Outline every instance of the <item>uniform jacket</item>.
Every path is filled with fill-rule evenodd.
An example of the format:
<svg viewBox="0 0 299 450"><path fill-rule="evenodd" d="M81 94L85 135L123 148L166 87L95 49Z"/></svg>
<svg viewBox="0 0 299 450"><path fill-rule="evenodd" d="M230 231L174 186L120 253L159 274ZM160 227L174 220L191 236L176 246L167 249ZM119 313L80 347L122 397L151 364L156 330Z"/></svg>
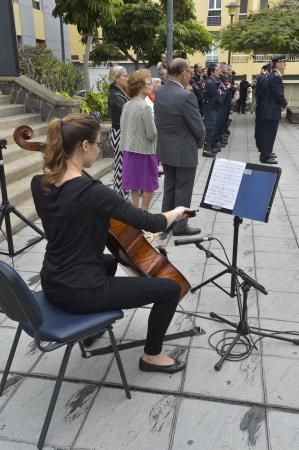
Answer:
<svg viewBox="0 0 299 450"><path fill-rule="evenodd" d="M280 120L281 116L281 109L287 107L287 102L284 95L284 89L281 75L275 70L273 70L263 83L263 94L264 96L262 110L262 118L270 120Z"/></svg>
<svg viewBox="0 0 299 450"><path fill-rule="evenodd" d="M193 93L184 89L177 83L173 81L168 81L166 85L161 87L157 92L154 105L154 112L157 131L157 154L160 161L164 164L176 167L195 167L198 163L198 149L203 146L205 135L205 130L198 107L197 100Z"/></svg>
<svg viewBox="0 0 299 450"><path fill-rule="evenodd" d="M221 83L220 79L214 79L210 77L208 77L205 84L204 100L204 104L207 105L213 105L213 109L219 109L221 105L223 97L221 92L221 88L220 87Z"/></svg>

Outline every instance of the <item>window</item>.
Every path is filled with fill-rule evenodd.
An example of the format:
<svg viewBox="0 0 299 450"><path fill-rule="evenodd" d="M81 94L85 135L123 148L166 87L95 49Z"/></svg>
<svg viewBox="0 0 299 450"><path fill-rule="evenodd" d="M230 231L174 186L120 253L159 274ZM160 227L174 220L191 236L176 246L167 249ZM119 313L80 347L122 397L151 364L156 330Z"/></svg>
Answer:
<svg viewBox="0 0 299 450"><path fill-rule="evenodd" d="M40 0L32 0L32 5L33 9L41 10L39 9L41 9L40 6Z"/></svg>
<svg viewBox="0 0 299 450"><path fill-rule="evenodd" d="M206 58L206 65L213 62L214 63L218 63L219 61L219 43L220 35L218 32L214 32L213 35L213 44L211 49L210 52L207 53Z"/></svg>
<svg viewBox="0 0 299 450"><path fill-rule="evenodd" d="M46 42L43 40L36 39L36 47L45 48L46 48Z"/></svg>
<svg viewBox="0 0 299 450"><path fill-rule="evenodd" d="M248 0L240 0L239 18L239 20L243 20L243 19L247 18L247 12L248 4Z"/></svg>
<svg viewBox="0 0 299 450"><path fill-rule="evenodd" d="M260 9L263 9L268 8L268 0L260 0Z"/></svg>
<svg viewBox="0 0 299 450"><path fill-rule="evenodd" d="M71 60L74 61L79 61L79 55L75 55L73 53L71 56Z"/></svg>
<svg viewBox="0 0 299 450"><path fill-rule="evenodd" d="M221 25L221 0L209 0L209 8L207 21L207 25L210 26L214 26Z"/></svg>

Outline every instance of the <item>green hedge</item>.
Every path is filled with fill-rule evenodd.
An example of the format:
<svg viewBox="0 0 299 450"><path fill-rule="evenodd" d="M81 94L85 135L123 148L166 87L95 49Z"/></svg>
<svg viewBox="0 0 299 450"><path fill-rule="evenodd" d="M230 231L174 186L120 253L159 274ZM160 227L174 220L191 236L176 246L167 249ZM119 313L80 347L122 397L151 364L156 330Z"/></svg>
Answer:
<svg viewBox="0 0 299 450"><path fill-rule="evenodd" d="M18 47L20 69L22 74L27 76L32 79L55 92L65 92L72 97L78 89L83 78L83 74L71 63L65 63L57 59L51 50L43 47L32 47L20 46Z"/></svg>

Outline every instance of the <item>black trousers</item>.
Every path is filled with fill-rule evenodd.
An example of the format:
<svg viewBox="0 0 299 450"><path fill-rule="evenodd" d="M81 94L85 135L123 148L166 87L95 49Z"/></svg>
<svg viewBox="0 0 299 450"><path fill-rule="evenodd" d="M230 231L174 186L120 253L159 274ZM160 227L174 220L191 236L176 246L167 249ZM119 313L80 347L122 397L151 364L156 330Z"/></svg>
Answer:
<svg viewBox="0 0 299 450"><path fill-rule="evenodd" d="M178 206L184 206L189 208L191 204L192 194L194 185L194 181L196 173L196 167L177 167L163 164L164 178L164 191L162 205L162 212L170 211L171 210ZM175 231L183 231L187 225L187 219L183 219L173 223L172 229Z"/></svg>
<svg viewBox="0 0 299 450"><path fill-rule="evenodd" d="M106 275L105 283L102 287L91 289L76 289L47 282L42 280L42 288L47 298L58 307L66 311L75 313L84 314L100 312L118 309L130 309L154 303L149 316L146 343L144 349L145 352L151 355L158 355L161 351L164 337L175 312L179 298L180 292L180 287L176 282L166 279L135 277L114 277L117 267L117 263L111 255L104 255L104 260Z"/></svg>
<svg viewBox="0 0 299 450"><path fill-rule="evenodd" d="M243 114L245 112L246 106L247 93L244 95L240 94L240 96L238 106L238 113L240 113L240 110Z"/></svg>
<svg viewBox="0 0 299 450"><path fill-rule="evenodd" d="M271 158L271 153L272 153L275 140L279 124L279 120L272 120L264 119L261 124L262 128L261 135L261 144L260 148L261 152L261 159L264 160Z"/></svg>

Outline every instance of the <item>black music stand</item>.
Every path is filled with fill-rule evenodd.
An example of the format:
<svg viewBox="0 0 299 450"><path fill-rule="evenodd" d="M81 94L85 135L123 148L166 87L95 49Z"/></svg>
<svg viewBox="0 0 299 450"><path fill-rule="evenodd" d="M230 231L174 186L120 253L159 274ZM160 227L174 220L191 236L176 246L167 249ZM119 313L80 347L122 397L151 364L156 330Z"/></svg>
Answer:
<svg viewBox="0 0 299 450"><path fill-rule="evenodd" d="M3 159L3 149L6 149L7 141L4 139L0 139L0 180L2 199L2 203L0 206L0 231L2 226L3 221L5 221L6 235L5 235L7 242L8 248L8 252L0 251L0 255L6 255L12 257L16 256L26 249L34 245L40 241L45 238L44 232L31 222L17 210L14 206L10 205L8 198L7 191L6 182ZM13 236L10 218L10 213L13 213L27 225L32 228L35 232L41 235L35 239L31 240L29 244L20 249L16 251L14 250Z"/></svg>
<svg viewBox="0 0 299 450"><path fill-rule="evenodd" d="M246 163L222 159L215 159L212 163L202 200L200 204L201 207L235 216L233 221L234 227L233 240L232 267L237 268L238 243L239 233L239 226L243 222L243 218L265 222L268 222L270 211L273 203L281 172L280 167L274 167L257 164ZM192 288L190 292L194 292L209 283L212 283L233 298L236 294L236 285L235 274L230 272L227 268L198 285ZM214 281L227 273L231 273L231 287L229 292Z"/></svg>

